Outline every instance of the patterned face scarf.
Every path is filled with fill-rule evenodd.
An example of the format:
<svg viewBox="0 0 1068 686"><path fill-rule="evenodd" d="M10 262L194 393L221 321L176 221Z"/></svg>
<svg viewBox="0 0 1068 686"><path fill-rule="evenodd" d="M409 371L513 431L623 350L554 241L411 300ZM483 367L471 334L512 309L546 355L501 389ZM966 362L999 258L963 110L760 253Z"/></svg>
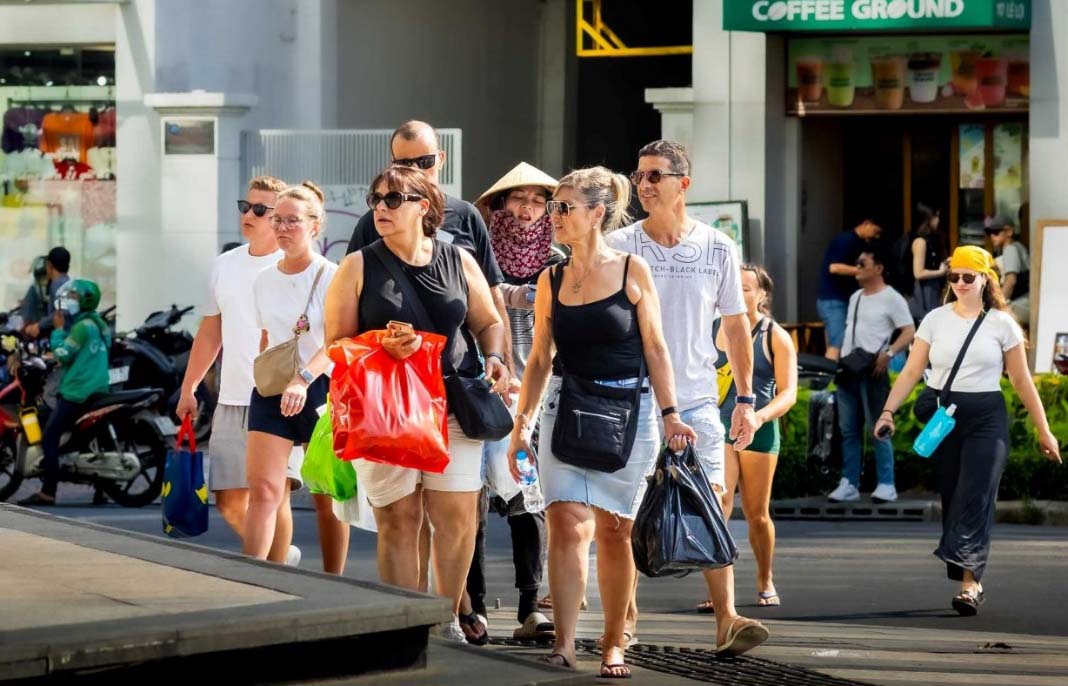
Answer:
<svg viewBox="0 0 1068 686"><path fill-rule="evenodd" d="M492 211L489 230L493 251L503 272L510 277L525 278L532 276L541 270L550 254L553 229L550 217L547 213L525 229L509 210Z"/></svg>

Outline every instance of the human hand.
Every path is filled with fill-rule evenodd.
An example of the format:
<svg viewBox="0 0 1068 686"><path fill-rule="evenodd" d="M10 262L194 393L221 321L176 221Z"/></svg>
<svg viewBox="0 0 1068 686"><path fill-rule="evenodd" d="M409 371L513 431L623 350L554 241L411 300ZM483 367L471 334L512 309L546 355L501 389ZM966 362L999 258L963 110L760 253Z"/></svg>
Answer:
<svg viewBox="0 0 1068 686"><path fill-rule="evenodd" d="M754 407L750 404L742 403L736 405L732 414L730 436L734 443L735 450L740 451L745 449L751 444L756 432L760 427L760 422L757 417Z"/></svg>
<svg viewBox="0 0 1068 686"><path fill-rule="evenodd" d="M53 315L52 321L55 329L60 330L64 329L66 325L65 318L62 311L57 310Z"/></svg>
<svg viewBox="0 0 1068 686"><path fill-rule="evenodd" d="M183 420L187 416L196 417L198 414L198 404L194 393L187 391L183 389L177 405L175 413L179 421Z"/></svg>
<svg viewBox="0 0 1068 686"><path fill-rule="evenodd" d="M888 438L893 436L897 430L891 413L887 411L882 413L876 423L874 428L873 435L878 439Z"/></svg>
<svg viewBox="0 0 1068 686"><path fill-rule="evenodd" d="M507 367L495 356L488 356L485 361L486 379L494 381L490 391L507 396L511 383L512 377Z"/></svg>
<svg viewBox="0 0 1068 686"><path fill-rule="evenodd" d="M387 353L397 360L405 360L417 351L420 347L422 343L422 337L412 331L398 331L396 332L391 330L390 334L382 339L382 344Z"/></svg>
<svg viewBox="0 0 1068 686"><path fill-rule="evenodd" d="M516 483L520 485L522 476L518 467L517 456L518 452L522 451L526 453L528 459L532 465L536 464L536 459L534 453L529 444L529 439L523 435L525 427L517 425L513 431L508 453L509 469L512 476Z"/></svg>
<svg viewBox="0 0 1068 686"><path fill-rule="evenodd" d="M25 326L24 331L26 335L30 337L35 339L40 336L40 327L38 323L34 322L29 324Z"/></svg>
<svg viewBox="0 0 1068 686"><path fill-rule="evenodd" d="M688 443L696 446L698 437L695 430L690 426L684 423L678 413L672 413L663 418L664 424L664 434L667 439L668 447L675 452L682 452Z"/></svg>
<svg viewBox="0 0 1068 686"><path fill-rule="evenodd" d="M306 402L308 385L303 379L298 376L293 379L283 393L281 397L281 412L284 417L290 417L298 415L303 409Z"/></svg>
<svg viewBox="0 0 1068 686"><path fill-rule="evenodd" d="M886 351L882 351L877 355L873 370L873 376L878 377L886 375L889 365L892 360L891 355Z"/></svg>
<svg viewBox="0 0 1068 686"><path fill-rule="evenodd" d="M1063 463L1060 454L1059 444L1056 438L1051 432L1047 431L1043 435L1039 436L1039 445L1042 452L1049 459L1059 464Z"/></svg>

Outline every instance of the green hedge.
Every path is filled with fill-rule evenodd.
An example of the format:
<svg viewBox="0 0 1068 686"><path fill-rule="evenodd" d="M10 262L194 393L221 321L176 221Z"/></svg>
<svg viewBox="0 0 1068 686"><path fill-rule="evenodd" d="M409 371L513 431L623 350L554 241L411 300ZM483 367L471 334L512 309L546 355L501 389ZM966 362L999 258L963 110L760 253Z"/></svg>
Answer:
<svg viewBox="0 0 1068 686"><path fill-rule="evenodd" d="M1038 449L1035 427L1007 379L1002 379L1002 385L1010 420L1010 456L1000 485L999 498L1004 500L1035 499L1068 500L1068 466L1055 464L1043 456ZM835 487L840 477L838 464L831 464L827 474L821 473L818 459L808 456L808 438L809 388L800 388L798 394L798 402L783 419L781 452L773 490L773 498L787 498L825 494ZM918 487L931 492L938 491L933 461L916 456L910 448L922 427L912 415L912 405L921 389L921 384L912 393L895 417L897 431L894 438L897 489L903 491ZM1062 457L1067 452L1064 441L1068 440L1068 377L1044 373L1034 378L1053 433L1062 443ZM868 479L873 479L874 464L869 442L866 447L862 491Z"/></svg>

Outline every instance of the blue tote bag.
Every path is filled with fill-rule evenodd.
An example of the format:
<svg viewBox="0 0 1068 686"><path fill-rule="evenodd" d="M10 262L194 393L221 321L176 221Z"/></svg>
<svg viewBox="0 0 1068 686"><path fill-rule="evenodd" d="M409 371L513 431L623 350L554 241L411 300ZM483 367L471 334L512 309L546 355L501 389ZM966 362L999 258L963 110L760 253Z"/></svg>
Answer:
<svg viewBox="0 0 1068 686"><path fill-rule="evenodd" d="M162 488L162 522L164 534L176 538L198 536L207 531L209 518L208 491L204 476L202 452L197 451L191 416L186 415L178 432L175 449L169 451L166 459L164 481ZM188 441L188 450L182 447Z"/></svg>

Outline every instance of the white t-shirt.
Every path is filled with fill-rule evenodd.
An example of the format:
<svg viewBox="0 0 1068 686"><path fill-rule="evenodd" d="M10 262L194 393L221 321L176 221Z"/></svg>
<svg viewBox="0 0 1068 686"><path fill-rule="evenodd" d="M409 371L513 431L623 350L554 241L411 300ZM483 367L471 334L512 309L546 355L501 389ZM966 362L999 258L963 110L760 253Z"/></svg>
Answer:
<svg viewBox="0 0 1068 686"><path fill-rule="evenodd" d="M201 313L205 316L221 315L223 353L222 358L219 403L224 405L245 406L249 404L254 383L252 370L254 358L258 355L260 338L253 299L253 285L259 273L275 265L284 254L280 250L265 256L250 256L248 245L242 245L216 257L213 266L208 294Z"/></svg>
<svg viewBox="0 0 1068 686"><path fill-rule="evenodd" d="M254 284L254 298L258 329L266 329L268 333L268 348L276 346L293 338L298 319L304 311L317 273L321 266L325 268L307 310L310 329L300 337L300 363L306 366L325 342L324 318L324 303L329 284L339 267L320 255L316 255L309 266L298 274L288 275L281 272L277 265L260 273Z"/></svg>
<svg viewBox="0 0 1068 686"><path fill-rule="evenodd" d="M1029 272L1030 258L1026 247L1017 242L1013 243L1005 247L1001 255L995 258L996 263L1000 272L1004 275L1013 274L1021 274L1025 272Z"/></svg>
<svg viewBox="0 0 1068 686"><path fill-rule="evenodd" d="M733 315L747 312L741 288L739 264L736 246L729 237L699 221L678 245L670 249L657 243L644 231L641 221L607 234L606 239L610 247L641 256L649 263L660 301L664 334L674 370L678 409L687 410L718 399L715 364L718 354L714 344L713 325L718 314Z"/></svg>
<svg viewBox="0 0 1068 686"><path fill-rule="evenodd" d="M962 392L985 392L1000 391L1000 381L1004 368L1004 353L1023 343L1024 337L1020 327L1008 312L991 309L979 328L966 353L950 390ZM930 369L928 383L932 388L942 390L959 352L976 319L965 319L956 313L951 303L928 312L922 321L915 336L930 344Z"/></svg>
<svg viewBox="0 0 1068 686"><path fill-rule="evenodd" d="M847 356L854 348L853 328L856 328L855 347L871 353L878 353L886 347L895 329L914 325L907 300L891 286L886 287L874 295L864 295L863 290L858 290L850 297L847 313L847 323L841 357ZM855 327L854 311L859 322L859 327Z"/></svg>

